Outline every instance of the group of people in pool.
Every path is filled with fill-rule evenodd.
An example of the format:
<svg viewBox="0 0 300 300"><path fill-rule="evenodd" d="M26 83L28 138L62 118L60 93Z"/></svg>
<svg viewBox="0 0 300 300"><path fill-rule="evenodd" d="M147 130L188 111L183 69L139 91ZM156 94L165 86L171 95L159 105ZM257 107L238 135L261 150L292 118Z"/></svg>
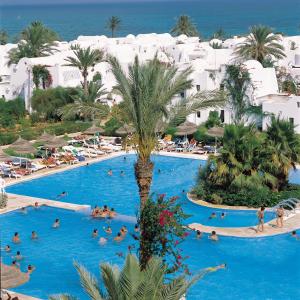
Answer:
<svg viewBox="0 0 300 300"><path fill-rule="evenodd" d="M213 211L209 217L209 219L213 219L217 218L217 214L214 212ZM226 217L226 213L224 212L222 212L220 218L223 219Z"/></svg>
<svg viewBox="0 0 300 300"><path fill-rule="evenodd" d="M107 207L109 206L105 205L101 208L96 205L92 211L91 213L91 217L96 218L105 218L114 219L112 218L116 217L116 213L114 209L115 208L109 208Z"/></svg>

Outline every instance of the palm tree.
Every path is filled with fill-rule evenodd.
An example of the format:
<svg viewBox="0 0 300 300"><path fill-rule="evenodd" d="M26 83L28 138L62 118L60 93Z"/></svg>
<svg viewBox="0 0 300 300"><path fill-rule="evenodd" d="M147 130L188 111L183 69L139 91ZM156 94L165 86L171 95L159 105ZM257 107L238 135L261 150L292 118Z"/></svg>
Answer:
<svg viewBox="0 0 300 300"><path fill-rule="evenodd" d="M6 31L2 30L0 30L0 45L4 45L7 44L8 40L8 35Z"/></svg>
<svg viewBox="0 0 300 300"><path fill-rule="evenodd" d="M86 96L87 97L89 92L88 85L88 80L87 80L89 68L93 67L96 63L98 63L102 60L103 56L103 52L99 50L93 50L89 47L85 49L80 47L81 46L74 46L73 50L75 57L71 56L70 56L65 59L65 60L70 63L65 65L68 66L76 67L80 70L83 77L83 81L82 85Z"/></svg>
<svg viewBox="0 0 300 300"><path fill-rule="evenodd" d="M18 47L11 50L9 54L10 59L9 60L9 64L15 63L16 65L21 58L26 57L30 58L37 57L47 56L53 53L56 49L55 50L56 42L59 38L57 34L54 31L44 26L41 22L37 21L31 23L28 27L21 32L19 39Z"/></svg>
<svg viewBox="0 0 300 300"><path fill-rule="evenodd" d="M211 39L216 39L225 40L227 35L226 34L226 33L222 27L220 28L212 35Z"/></svg>
<svg viewBox="0 0 300 300"><path fill-rule="evenodd" d="M171 33L177 36L184 34L187 36L197 36L198 34L197 26L193 23L189 16L185 15L181 15L177 20L177 22L173 28L172 27Z"/></svg>
<svg viewBox="0 0 300 300"><path fill-rule="evenodd" d="M105 117L109 114L109 106L96 102L100 97L107 94L106 90L104 89L102 84L98 82L93 82L93 81L88 84L88 95L80 88L74 97L73 95L74 103L70 103L66 105L59 110L59 113L63 120L73 119L77 117L81 117L81 118L93 120L97 119L101 119Z"/></svg>
<svg viewBox="0 0 300 300"><path fill-rule="evenodd" d="M104 263L100 265L101 276L105 289L104 291L96 278L82 266L75 262L75 267L79 274L81 284L89 298L95 300L131 300L135 299L152 300L178 300L182 298L193 284L209 273L218 270L218 267L204 269L189 280L184 275L174 278L166 280L166 268L161 259L154 257L150 260L146 268L141 271L138 259L133 255L129 254L126 258L124 268L120 270L114 266ZM50 297L51 300L70 300L76 298L66 295L62 295L57 297Z"/></svg>
<svg viewBox="0 0 300 300"><path fill-rule="evenodd" d="M121 20L121 19L116 16L113 16L109 18L106 25L106 28L110 30L111 32L111 36L113 39L114 35L115 31L116 31L120 28Z"/></svg>
<svg viewBox="0 0 300 300"><path fill-rule="evenodd" d="M238 45L235 53L238 59L246 59L244 60L253 59L259 61L262 65L267 59L271 59L273 58L277 59L281 59L285 57L284 48L280 43L281 39L280 35L276 34L273 34L271 28L266 26L258 25L250 28L250 32L249 36L247 36L246 40Z"/></svg>
<svg viewBox="0 0 300 300"><path fill-rule="evenodd" d="M47 66L39 65L35 65L32 69L33 79L36 89L38 89L40 85L41 81L43 89L45 89L50 86L52 82L52 78L50 73L46 67Z"/></svg>
<svg viewBox="0 0 300 300"><path fill-rule="evenodd" d="M189 114L193 111L202 108L212 107L224 104L224 99L217 93L212 92L209 94L199 93L173 107L173 109L168 109L173 98L184 90L191 88L192 84L192 80L188 78L192 71L190 67L180 72L177 67L161 64L156 57L152 60L142 65L136 56L133 65L129 66L128 73L124 71L116 58L109 57L109 61L112 67L112 71L117 83L114 88L115 92L122 96L123 101L120 107L125 120L130 120L135 130L134 144L136 145L137 156L137 160L135 164L135 176L139 190L140 198L140 206L142 211L149 196L153 173L153 163L150 157L157 144L156 128L157 124L163 121L163 118L171 118L176 114L185 116ZM147 228L144 228L143 219L141 222L140 259L143 267L149 259L144 248L146 237Z"/></svg>

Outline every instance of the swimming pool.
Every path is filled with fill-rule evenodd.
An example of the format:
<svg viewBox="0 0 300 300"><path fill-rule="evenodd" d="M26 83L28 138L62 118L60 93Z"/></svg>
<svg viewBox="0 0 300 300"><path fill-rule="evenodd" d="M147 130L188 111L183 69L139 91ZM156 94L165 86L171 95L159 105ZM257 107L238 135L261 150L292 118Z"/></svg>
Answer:
<svg viewBox="0 0 300 300"><path fill-rule="evenodd" d="M97 239L91 238L91 233L94 228L98 228L101 236L106 236L101 227L108 225L102 220L91 220L87 214L58 209L43 207L37 210L31 208L26 215L18 211L0 216L2 245L11 244L12 233L19 231L22 243L18 245L13 245L11 254L3 253L3 262L11 263L13 255L19 250L25 258L21 263L23 270L29 264L36 266L29 282L14 290L27 294L45 299L51 294L62 292L68 292L82 299L88 299L80 287L77 274L72 264L74 259L83 264L97 276L99 273L98 264L103 261L123 265L123 258L115 254L121 252L126 254L128 246L132 244L132 239L128 235L122 243L112 242L110 237L106 245L100 246ZM182 244L183 254L191 257L186 261L193 273L205 267L226 263L228 268L208 275L191 288L187 300L206 299L275 299L300 299L300 290L298 286L300 279L300 242L293 239L288 235L265 238L248 239L221 237L218 244L209 240L205 234L201 240L195 239L194 235L190 235L186 242ZM129 218L120 220L113 220L110 225L115 233L124 223L131 232L134 225L134 219ZM51 226L55 218L59 218L61 222L61 228L52 230ZM36 242L30 239L31 230L36 230L40 238Z"/></svg>
<svg viewBox="0 0 300 300"><path fill-rule="evenodd" d="M101 205L107 204L109 207L113 206L118 213L135 217L139 205L138 190L135 180L133 164L135 160L135 155L127 155L125 160L122 156L70 170L25 182L8 187L7 191L13 193L55 200L59 194L66 190L67 195L59 200L62 201L82 204ZM226 219L221 219L220 217L222 210L208 208L199 206L190 202L186 196L186 192L192 188L195 183L199 166L205 164L205 161L193 159L180 158L161 156L155 155L153 159L155 166L152 190L153 193L165 193L170 196L179 195L185 212L191 215L188 221L190 223L197 222L202 224L214 226L229 227L252 226L257 223L256 211L226 211ZM210 221L209 217L212 211L216 212L218 217ZM273 214L266 213L266 221L273 219ZM109 169L113 170L113 176L106 175ZM294 177L300 179L299 171ZM120 175L121 170L125 172L125 176ZM160 174L157 170L161 170ZM181 193L184 189L185 193Z"/></svg>

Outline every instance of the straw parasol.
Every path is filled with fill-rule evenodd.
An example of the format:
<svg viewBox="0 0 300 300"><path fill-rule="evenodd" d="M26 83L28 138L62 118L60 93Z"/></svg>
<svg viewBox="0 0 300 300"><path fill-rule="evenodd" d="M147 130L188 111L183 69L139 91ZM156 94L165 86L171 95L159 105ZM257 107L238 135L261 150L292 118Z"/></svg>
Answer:
<svg viewBox="0 0 300 300"><path fill-rule="evenodd" d="M26 140L19 137L15 142L11 144L9 148L10 148L16 152L16 153L21 154L25 154L32 153L36 152L36 150L30 142Z"/></svg>
<svg viewBox="0 0 300 300"><path fill-rule="evenodd" d="M207 130L207 135L214 137L222 137L224 134L224 128L220 127L213 127Z"/></svg>
<svg viewBox="0 0 300 300"><path fill-rule="evenodd" d="M63 138L57 137L55 137L45 143L44 146L45 147L50 149L53 148L60 148L64 146L68 145L67 140L66 142Z"/></svg>
<svg viewBox="0 0 300 300"><path fill-rule="evenodd" d="M99 127L95 126L97 125L93 125L82 133L85 133L83 134L90 135L103 134L105 132L103 128Z"/></svg>
<svg viewBox="0 0 300 300"><path fill-rule="evenodd" d="M0 147L0 162L3 162L11 160L11 157L5 153L4 153L2 149Z"/></svg>
<svg viewBox="0 0 300 300"><path fill-rule="evenodd" d="M9 289L17 287L25 283L29 280L29 275L18 270L14 267L5 265L1 263L1 279L0 277L1 283L1 288L5 289Z"/></svg>
<svg viewBox="0 0 300 300"><path fill-rule="evenodd" d="M42 143L43 144L53 139L54 137L55 139L55 136L48 133L44 131L44 132L37 140L38 143Z"/></svg>
<svg viewBox="0 0 300 300"><path fill-rule="evenodd" d="M188 121L186 121L175 128L177 129L177 130L175 134L178 136L186 136L195 133L197 130L197 125Z"/></svg>
<svg viewBox="0 0 300 300"><path fill-rule="evenodd" d="M135 132L135 129L133 127L126 124L123 125L123 126L116 130L116 134L121 135L127 135L127 134Z"/></svg>

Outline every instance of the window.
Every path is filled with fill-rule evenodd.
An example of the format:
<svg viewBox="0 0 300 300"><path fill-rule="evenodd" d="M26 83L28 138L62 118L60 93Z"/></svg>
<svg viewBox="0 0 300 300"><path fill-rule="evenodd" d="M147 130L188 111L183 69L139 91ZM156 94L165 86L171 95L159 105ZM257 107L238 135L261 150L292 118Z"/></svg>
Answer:
<svg viewBox="0 0 300 300"><path fill-rule="evenodd" d="M294 118L289 118L289 122L294 125Z"/></svg>
<svg viewBox="0 0 300 300"><path fill-rule="evenodd" d="M201 112L199 111L197 111L197 118L201 118Z"/></svg>
<svg viewBox="0 0 300 300"><path fill-rule="evenodd" d="M199 93L200 90L200 85L196 85L196 88Z"/></svg>
<svg viewBox="0 0 300 300"><path fill-rule="evenodd" d="M297 102L297 107L300 108L300 102Z"/></svg>
<svg viewBox="0 0 300 300"><path fill-rule="evenodd" d="M220 115L221 122L224 123L225 118L224 117L224 110L221 110Z"/></svg>

